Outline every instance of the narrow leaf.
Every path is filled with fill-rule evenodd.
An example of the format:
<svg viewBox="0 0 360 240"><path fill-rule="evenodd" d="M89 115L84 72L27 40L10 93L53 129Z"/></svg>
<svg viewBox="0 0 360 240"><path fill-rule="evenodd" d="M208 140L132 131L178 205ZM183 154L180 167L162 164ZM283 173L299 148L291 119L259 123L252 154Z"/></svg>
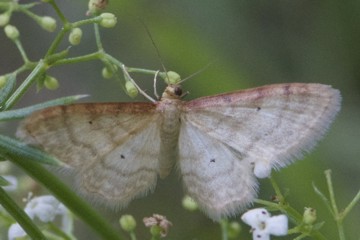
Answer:
<svg viewBox="0 0 360 240"><path fill-rule="evenodd" d="M11 155L19 157L23 159L27 159L39 162L40 163L55 165L59 166L64 165L64 164L55 158L45 153L38 149L29 146L24 143L21 142L3 135L0 135L0 154L6 156L10 154Z"/></svg>
<svg viewBox="0 0 360 240"><path fill-rule="evenodd" d="M78 100L82 98L89 96L87 95L74 95L76 96L71 96L60 98L42 103L38 104L32 106L19 109L0 112L0 121L12 120L19 119L23 118L32 113L36 111L44 109L50 107L60 105L65 105L73 103Z"/></svg>
<svg viewBox="0 0 360 240"><path fill-rule="evenodd" d="M10 185L10 184L6 179L1 176L0 177L0 186L2 187Z"/></svg>
<svg viewBox="0 0 360 240"><path fill-rule="evenodd" d="M12 92L16 84L16 74L14 73L7 75L7 78L5 86L3 86L0 90L0 104L3 104L5 102Z"/></svg>
<svg viewBox="0 0 360 240"><path fill-rule="evenodd" d="M13 200L1 187L0 189L0 205L16 220L29 236L33 239L46 240L46 238L29 217Z"/></svg>

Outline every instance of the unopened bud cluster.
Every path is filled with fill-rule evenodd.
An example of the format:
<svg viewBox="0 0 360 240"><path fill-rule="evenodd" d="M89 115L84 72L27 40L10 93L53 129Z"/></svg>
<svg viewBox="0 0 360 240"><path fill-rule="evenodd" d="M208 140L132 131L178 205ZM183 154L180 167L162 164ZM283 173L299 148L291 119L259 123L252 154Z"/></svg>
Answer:
<svg viewBox="0 0 360 240"><path fill-rule="evenodd" d="M100 26L107 28L111 28L115 26L117 22L117 19L115 15L111 13L103 13L99 16L102 18L99 24L100 24Z"/></svg>
<svg viewBox="0 0 360 240"><path fill-rule="evenodd" d="M173 71L169 71L167 72L163 72L159 73L159 76L164 79L164 81L168 84L176 84L180 82L181 80L181 78L179 74Z"/></svg>

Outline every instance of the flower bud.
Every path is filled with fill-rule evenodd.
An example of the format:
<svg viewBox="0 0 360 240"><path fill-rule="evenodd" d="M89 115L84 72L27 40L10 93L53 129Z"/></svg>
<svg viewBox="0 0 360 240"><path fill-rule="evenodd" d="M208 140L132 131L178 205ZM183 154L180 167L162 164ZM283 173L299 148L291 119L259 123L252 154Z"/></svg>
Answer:
<svg viewBox="0 0 360 240"><path fill-rule="evenodd" d="M16 40L19 36L20 35L18 30L15 26L11 25L7 25L4 29L6 36L12 40Z"/></svg>
<svg viewBox="0 0 360 240"><path fill-rule="evenodd" d="M41 27L47 31L51 32L55 31L56 27L56 20L54 18L47 16L45 16L40 18L40 22L39 23Z"/></svg>
<svg viewBox="0 0 360 240"><path fill-rule="evenodd" d="M57 79L51 76L48 76L48 74L45 78L44 82L44 86L48 89L50 90L54 90L58 88L59 87L59 83Z"/></svg>
<svg viewBox="0 0 360 240"><path fill-rule="evenodd" d="M153 214L153 216L151 217L147 217L143 218L143 223L144 221L145 226L150 228L150 233L151 233L153 237L166 237L170 227L173 224L164 216L157 214Z"/></svg>
<svg viewBox="0 0 360 240"><path fill-rule="evenodd" d="M306 224L313 224L316 220L317 216L316 211L316 209L307 207L306 206L303 214L303 222Z"/></svg>
<svg viewBox="0 0 360 240"><path fill-rule="evenodd" d="M81 41L82 35L82 30L79 28L75 28L73 29L72 29L68 39L70 43L70 44L74 45L78 45Z"/></svg>
<svg viewBox="0 0 360 240"><path fill-rule="evenodd" d="M102 19L99 24L103 27L107 28L111 28L115 26L117 22L117 19L115 15L111 13L103 13L100 15L102 18Z"/></svg>
<svg viewBox="0 0 360 240"><path fill-rule="evenodd" d="M161 237L162 229L160 226L154 225L156 226L152 226L150 229L150 232L152 236L156 239Z"/></svg>
<svg viewBox="0 0 360 240"><path fill-rule="evenodd" d="M8 12L4 12L6 13L0 14L0 27L2 27L8 24L8 23L10 19L10 15L12 15Z"/></svg>
<svg viewBox="0 0 360 240"><path fill-rule="evenodd" d="M113 77L113 73L106 67L105 66L102 70L102 74L103 78L108 79L109 79Z"/></svg>
<svg viewBox="0 0 360 240"><path fill-rule="evenodd" d="M101 10L105 9L108 4L108 0L90 0L88 4L88 8L87 15L93 15L100 11Z"/></svg>
<svg viewBox="0 0 360 240"><path fill-rule="evenodd" d="M128 95L133 98L137 96L138 94L138 90L136 86L130 81L126 81L125 87Z"/></svg>
<svg viewBox="0 0 360 240"><path fill-rule="evenodd" d="M179 74L173 71L168 71L167 73L163 72L159 73L159 76L163 78L167 84L178 84L176 83L180 82L181 78Z"/></svg>
<svg viewBox="0 0 360 240"><path fill-rule="evenodd" d="M234 221L234 222L229 223L227 229L228 237L231 239L237 239L241 231L241 225L237 222Z"/></svg>
<svg viewBox="0 0 360 240"><path fill-rule="evenodd" d="M185 209L190 211L194 211L198 209L198 205L191 197L187 196L185 196L182 201L182 205Z"/></svg>
<svg viewBox="0 0 360 240"><path fill-rule="evenodd" d="M104 67L102 70L102 75L105 79L109 79L113 77L114 72L116 72L118 68L117 67L117 66L112 64L111 67L112 65L112 69L111 69L108 67Z"/></svg>
<svg viewBox="0 0 360 240"><path fill-rule="evenodd" d="M121 215L120 221L119 219L120 225L124 231L131 232L135 230L136 226L136 222L133 216L129 215L123 215L122 217Z"/></svg>

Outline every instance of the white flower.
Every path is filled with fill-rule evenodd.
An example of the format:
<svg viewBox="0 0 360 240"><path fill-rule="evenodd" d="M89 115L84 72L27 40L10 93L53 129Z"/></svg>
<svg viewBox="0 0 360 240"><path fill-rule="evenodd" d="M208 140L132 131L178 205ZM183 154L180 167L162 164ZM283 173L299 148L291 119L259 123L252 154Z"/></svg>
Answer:
<svg viewBox="0 0 360 240"><path fill-rule="evenodd" d="M62 230L67 233L70 233L72 229L72 220L67 210L63 204L59 202L56 198L50 195L45 195L43 196L35 197L29 201L26 205L24 210L31 219L33 219L36 217L45 223L53 221L58 214L62 217ZM19 224L16 223L11 225L8 232L8 236L9 240L15 239L19 237L26 236L26 234Z"/></svg>
<svg viewBox="0 0 360 240"><path fill-rule="evenodd" d="M35 216L39 218L42 222L49 222L53 221L56 215L63 215L64 213L64 209L66 209L60 205L62 205L57 199L50 195L44 195L46 196L42 196L31 199L26 205L25 209L24 209L27 214L33 219Z"/></svg>
<svg viewBox="0 0 360 240"><path fill-rule="evenodd" d="M288 219L286 215L280 215L271 217L270 213L266 209L262 208L259 208L250 210L243 214L241 218L243 222L244 222L252 227L253 240L270 240L270 235L283 236L287 234L288 228Z"/></svg>
<svg viewBox="0 0 360 240"><path fill-rule="evenodd" d="M23 231L22 227L17 223L11 225L8 231L8 240L14 240L18 238L26 236L26 234L24 230Z"/></svg>

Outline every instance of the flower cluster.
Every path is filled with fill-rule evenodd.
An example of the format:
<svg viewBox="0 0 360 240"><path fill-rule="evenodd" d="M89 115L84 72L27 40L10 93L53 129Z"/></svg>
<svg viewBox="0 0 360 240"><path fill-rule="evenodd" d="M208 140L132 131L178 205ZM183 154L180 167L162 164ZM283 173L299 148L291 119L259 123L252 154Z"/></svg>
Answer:
<svg viewBox="0 0 360 240"><path fill-rule="evenodd" d="M36 216L40 221L45 223L52 222L55 218L58 215L62 217L62 231L69 233L69 229L71 229L72 224L72 220L69 215L64 205L57 200L57 199L50 195L45 195L43 196L35 197L29 201L26 205L24 210L30 218L34 220ZM18 223L13 223L10 227L8 231L8 239L11 240L17 239L17 238L26 236L26 233Z"/></svg>
<svg viewBox="0 0 360 240"><path fill-rule="evenodd" d="M251 231L253 235L253 239L260 240L270 240L270 235L283 236L287 234L288 228L288 219L286 215L280 215L271 217L270 213L266 209L262 208L257 208L248 211L242 215L241 220L252 227Z"/></svg>
<svg viewBox="0 0 360 240"><path fill-rule="evenodd" d="M165 237L167 234L169 229L172 224L165 216L157 214L153 214L153 216L151 217L145 217L143 220L144 223L146 227L150 227L151 228L151 232L153 236L156 235L160 235L161 237Z"/></svg>

